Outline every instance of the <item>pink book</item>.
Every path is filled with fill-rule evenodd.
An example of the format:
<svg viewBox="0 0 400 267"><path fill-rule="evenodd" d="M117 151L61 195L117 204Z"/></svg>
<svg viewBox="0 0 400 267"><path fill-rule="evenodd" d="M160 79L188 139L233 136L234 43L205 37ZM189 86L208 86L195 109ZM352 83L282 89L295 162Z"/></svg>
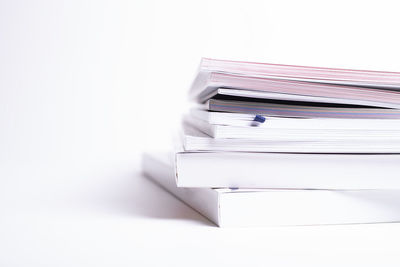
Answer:
<svg viewBox="0 0 400 267"><path fill-rule="evenodd" d="M286 104L302 102L306 107L310 103L336 103L341 108L375 108L400 109L400 73L392 72L353 70L322 68L247 62L220 60L204 58L201 62L199 70L191 89L190 96L200 103L205 103L210 99L228 100L241 102L245 101L250 102L260 99L275 100L284 100Z"/></svg>
<svg viewBox="0 0 400 267"><path fill-rule="evenodd" d="M275 78L295 80L301 80L321 82L335 84L340 84L373 87L385 87L397 89L400 89L400 72L391 72L377 71L344 69L330 68L312 67L274 64L237 61L203 58L200 67L200 71L217 72L234 73L246 76L254 76Z"/></svg>

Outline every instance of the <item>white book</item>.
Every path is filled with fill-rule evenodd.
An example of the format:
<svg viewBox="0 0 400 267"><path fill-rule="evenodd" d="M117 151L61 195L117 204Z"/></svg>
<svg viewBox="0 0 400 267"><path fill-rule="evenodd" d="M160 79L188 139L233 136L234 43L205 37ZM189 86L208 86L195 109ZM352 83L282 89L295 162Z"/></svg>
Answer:
<svg viewBox="0 0 400 267"><path fill-rule="evenodd" d="M160 185L178 198L221 227L239 227L285 225L307 225L395 222L400 221L400 190L305 190L261 189L257 190L245 189L222 189L200 188L178 188L175 183L175 175L172 161L166 157L154 156L145 153L143 160L143 171L146 176Z"/></svg>
<svg viewBox="0 0 400 267"><path fill-rule="evenodd" d="M332 141L336 140L351 141L357 141L361 140L368 141L379 141L383 140L388 141L400 141L400 129L345 129L339 128L335 129L323 128L319 128L315 127L310 129L306 128L282 128L274 127L268 128L267 126L263 127L243 126L236 126L217 124L213 124L196 116L189 115L184 118L184 122L191 125L212 137L217 138L243 138L276 141Z"/></svg>
<svg viewBox="0 0 400 267"><path fill-rule="evenodd" d="M192 152L205 151L229 151L252 152L275 152L298 153L400 153L400 141L388 140L365 141L361 140L343 141L327 140L329 141L280 141L262 140L243 138L213 138L197 129L187 124L183 124L181 136L181 140L184 151Z"/></svg>
<svg viewBox="0 0 400 267"><path fill-rule="evenodd" d="M326 118L298 118L265 116L266 121L263 123L256 124L258 128L279 129L313 129L330 130L328 129L343 130L400 130L400 119L370 119ZM250 127L255 125L254 119L256 115L252 114L240 113L218 112L209 111L198 108L192 108L190 111L190 115L196 118L207 122L213 125L225 125L243 127Z"/></svg>
<svg viewBox="0 0 400 267"><path fill-rule="evenodd" d="M334 189L400 189L400 154L322 154L274 153L227 152L177 152L176 158L177 187L201 187L224 188L228 187L251 188L267 188Z"/></svg>

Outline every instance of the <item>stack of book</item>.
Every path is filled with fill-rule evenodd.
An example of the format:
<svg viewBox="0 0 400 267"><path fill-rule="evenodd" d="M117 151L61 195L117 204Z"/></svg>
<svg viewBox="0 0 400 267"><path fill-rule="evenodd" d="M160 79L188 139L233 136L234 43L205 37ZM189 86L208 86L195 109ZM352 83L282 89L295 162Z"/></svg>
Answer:
<svg viewBox="0 0 400 267"><path fill-rule="evenodd" d="M173 157L162 158L145 153L143 164L145 174L220 226L302 225L389 222L400 221L400 73L335 69L203 59L190 92L191 99L198 104L184 117L179 145Z"/></svg>

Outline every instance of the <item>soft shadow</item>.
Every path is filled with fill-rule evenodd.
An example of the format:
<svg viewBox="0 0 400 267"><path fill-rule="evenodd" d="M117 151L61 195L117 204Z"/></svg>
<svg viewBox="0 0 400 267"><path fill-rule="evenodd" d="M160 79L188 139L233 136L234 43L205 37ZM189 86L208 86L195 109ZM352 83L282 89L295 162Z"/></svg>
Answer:
<svg viewBox="0 0 400 267"><path fill-rule="evenodd" d="M111 180L113 185L108 186L107 190L103 191L103 208L106 208L107 212L124 216L139 217L168 220L187 220L197 224L211 226L215 226L211 221L165 190L157 184L144 177L145 176L138 172L137 173L120 176Z"/></svg>

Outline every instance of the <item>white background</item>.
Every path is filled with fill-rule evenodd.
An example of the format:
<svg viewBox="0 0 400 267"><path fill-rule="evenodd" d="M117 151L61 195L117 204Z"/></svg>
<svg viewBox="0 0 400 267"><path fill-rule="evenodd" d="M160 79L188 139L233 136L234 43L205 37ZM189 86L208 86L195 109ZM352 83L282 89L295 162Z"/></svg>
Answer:
<svg viewBox="0 0 400 267"><path fill-rule="evenodd" d="M188 107L186 94L202 56L229 59L318 66L400 71L399 7L395 1L158 1L11 1L0 0L0 266L168 266L191 265L272 266L288 263L307 266L368 265L398 265L400 225L396 224L308 227L282 227L247 229L220 229L156 186L140 177L140 151L169 147L171 135L178 127L181 115Z"/></svg>

